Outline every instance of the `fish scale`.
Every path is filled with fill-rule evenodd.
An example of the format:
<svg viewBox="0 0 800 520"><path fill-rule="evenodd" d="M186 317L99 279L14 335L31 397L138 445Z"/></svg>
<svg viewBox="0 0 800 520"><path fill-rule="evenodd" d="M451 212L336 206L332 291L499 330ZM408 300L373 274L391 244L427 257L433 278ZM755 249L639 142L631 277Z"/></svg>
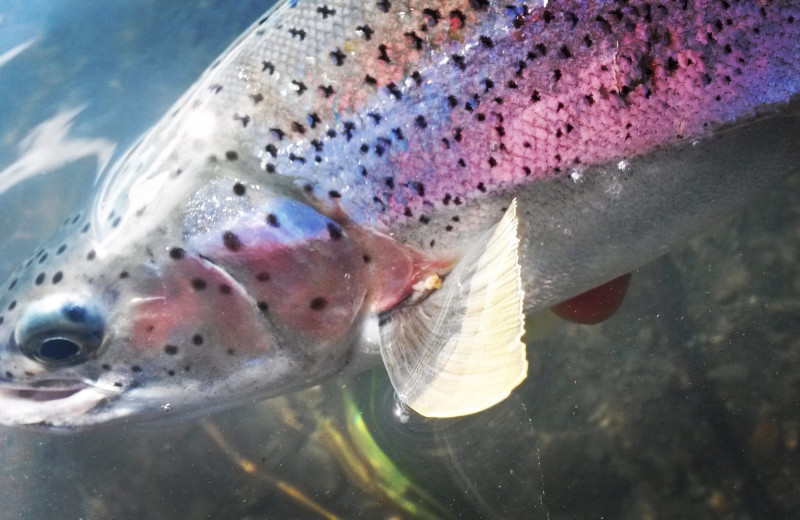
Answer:
<svg viewBox="0 0 800 520"><path fill-rule="evenodd" d="M788 1L768 3L714 1L622 2L366 1L286 1L260 19L222 54L164 118L109 170L89 211L67 221L54 237L12 275L0 300L0 423L71 429L132 417L157 415L166 401L172 410L201 410L310 385L341 372L365 368L382 358L401 400L426 416L452 416L479 411L503 399L525 377L524 312L544 309L628 272L734 209L799 165L800 6Z"/></svg>

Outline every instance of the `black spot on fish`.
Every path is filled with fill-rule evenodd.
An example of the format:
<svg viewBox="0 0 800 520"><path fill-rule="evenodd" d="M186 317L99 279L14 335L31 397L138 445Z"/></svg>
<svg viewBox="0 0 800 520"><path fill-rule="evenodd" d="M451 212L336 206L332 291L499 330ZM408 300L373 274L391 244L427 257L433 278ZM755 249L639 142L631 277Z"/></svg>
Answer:
<svg viewBox="0 0 800 520"><path fill-rule="evenodd" d="M65 251L67 246L66 245L61 245L58 249L57 248L56 255L60 255L61 254Z"/></svg>
<svg viewBox="0 0 800 520"><path fill-rule="evenodd" d="M238 182L234 184L233 189L234 194L238 196L242 196L245 194L246 190L245 186L241 183Z"/></svg>
<svg viewBox="0 0 800 520"><path fill-rule="evenodd" d="M262 64L262 72L266 71L268 70L270 75L272 75L275 71L275 67L271 62L267 61L263 61Z"/></svg>
<svg viewBox="0 0 800 520"><path fill-rule="evenodd" d="M121 271L123 272L120 272L119 277L121 279L126 279L130 277L129 272L125 271Z"/></svg>
<svg viewBox="0 0 800 520"><path fill-rule="evenodd" d="M277 149L274 144L270 143L265 146L265 151L269 153L273 158L277 158Z"/></svg>
<svg viewBox="0 0 800 520"><path fill-rule="evenodd" d="M170 368L167 372L168 376L173 377L175 375L175 371L171 369Z"/></svg>
<svg viewBox="0 0 800 520"><path fill-rule="evenodd" d="M311 300L310 305L310 309L316 311L321 311L326 307L328 302L325 298L321 297L316 297Z"/></svg>
<svg viewBox="0 0 800 520"><path fill-rule="evenodd" d="M291 80L291 83L295 86L297 94L302 95L306 90L307 92L308 88L302 81L295 80Z"/></svg>
<svg viewBox="0 0 800 520"><path fill-rule="evenodd" d="M343 125L344 129L343 133L344 133L347 139L347 142L351 140L353 136L353 132L355 131L355 125L356 124L351 121L345 121Z"/></svg>
<svg viewBox="0 0 800 520"><path fill-rule="evenodd" d="M490 5L490 4L489 0L469 0L470 7L473 9L482 11L483 10L487 10Z"/></svg>
<svg viewBox="0 0 800 520"><path fill-rule="evenodd" d="M408 186L415 191L416 191L417 195L421 197L424 197L425 193L425 188L423 183L415 181L408 182Z"/></svg>
<svg viewBox="0 0 800 520"><path fill-rule="evenodd" d="M333 87L330 85L320 85L318 88L323 96L324 98L328 98L332 96L335 92Z"/></svg>
<svg viewBox="0 0 800 520"><path fill-rule="evenodd" d="M45 273L41 273L36 277L35 282L36 285L41 285L43 282L45 278Z"/></svg>
<svg viewBox="0 0 800 520"><path fill-rule="evenodd" d="M307 35L306 31L299 29L295 28L291 28L287 31L291 34L292 38L298 38L301 40L299 41L304 41Z"/></svg>
<svg viewBox="0 0 800 520"><path fill-rule="evenodd" d="M451 59L454 64L459 70L464 71L466 68L465 61L464 57L456 54L452 54Z"/></svg>
<svg viewBox="0 0 800 520"><path fill-rule="evenodd" d="M342 66L347 56L342 52L340 48L337 47L335 50L330 52L329 55L333 61L336 66Z"/></svg>
<svg viewBox="0 0 800 520"><path fill-rule="evenodd" d="M572 27L573 29L577 26L578 22L578 18L576 14L572 12L567 12L564 17L572 23Z"/></svg>
<svg viewBox="0 0 800 520"><path fill-rule="evenodd" d="M679 63L675 58L670 56L667 60L666 68L669 74L671 74L675 72L679 67Z"/></svg>
<svg viewBox="0 0 800 520"><path fill-rule="evenodd" d="M391 7L391 3L387 0L377 0L376 5L380 11L387 14Z"/></svg>
<svg viewBox="0 0 800 520"><path fill-rule="evenodd" d="M394 98L398 100L402 99L402 94L400 90L395 83L390 83L386 85L386 87Z"/></svg>
<svg viewBox="0 0 800 520"><path fill-rule="evenodd" d="M232 294L232 288L230 285L226 284L219 284L218 289L221 294L228 295Z"/></svg>
<svg viewBox="0 0 800 520"><path fill-rule="evenodd" d="M386 63L390 63L391 61L390 57L388 56L387 47L385 44L381 44L378 46L379 54L378 59L385 62Z"/></svg>
<svg viewBox="0 0 800 520"><path fill-rule="evenodd" d="M247 115L241 116L237 114L234 114L233 119L239 121L242 125L245 129L251 120L250 116Z"/></svg>
<svg viewBox="0 0 800 520"><path fill-rule="evenodd" d="M52 284L57 284L61 281L63 277L63 273L60 271L59 271L55 273L52 279Z"/></svg>
<svg viewBox="0 0 800 520"><path fill-rule="evenodd" d="M494 47L494 43L492 39L489 36L481 35L479 39L480 43L484 45L485 47L490 48L490 49Z"/></svg>
<svg viewBox="0 0 800 520"><path fill-rule="evenodd" d="M203 290L207 287L207 283L203 279L197 278L195 278L191 280L191 282L192 287L196 290Z"/></svg>
<svg viewBox="0 0 800 520"><path fill-rule="evenodd" d="M10 311L15 309L14 308L16 307L17 303L17 301L15 300L11 302L10 303L7 309Z"/></svg>
<svg viewBox="0 0 800 520"><path fill-rule="evenodd" d="M368 255L364 255L363 254L362 259L365 264L367 264L371 262L371 257Z"/></svg>
<svg viewBox="0 0 800 520"><path fill-rule="evenodd" d="M332 240L336 240L341 239L343 235L341 227L340 227L334 223L327 223L327 228L329 235Z"/></svg>
<svg viewBox="0 0 800 520"><path fill-rule="evenodd" d="M203 344L204 340L203 336L199 334L195 334L192 338L192 342L194 345L198 345L198 346Z"/></svg>
<svg viewBox="0 0 800 520"><path fill-rule="evenodd" d="M271 226L277 228L281 227L278 219L276 215L272 213L269 213L266 218L267 223Z"/></svg>
<svg viewBox="0 0 800 520"><path fill-rule="evenodd" d="M423 129L427 127L427 123L424 116L422 115L418 115L415 119L415 123L417 127Z"/></svg>
<svg viewBox="0 0 800 520"><path fill-rule="evenodd" d="M265 282L270 280L270 276L269 273L262 271L263 272L259 272L256 276L256 279L260 282Z"/></svg>
<svg viewBox="0 0 800 520"><path fill-rule="evenodd" d="M239 251L243 245L239 238L236 234L231 231L225 231L222 236L223 243L226 248L231 251Z"/></svg>
<svg viewBox="0 0 800 520"><path fill-rule="evenodd" d="M236 161L238 158L238 154L235 150L230 150L225 152L225 156L228 161Z"/></svg>
<svg viewBox="0 0 800 520"><path fill-rule="evenodd" d="M254 103L255 104L257 104L261 102L264 98L262 94L258 93L257 94L251 95L250 96Z"/></svg>
<svg viewBox="0 0 800 520"><path fill-rule="evenodd" d="M268 308L268 304L264 301L258 301L257 304L258 309L263 312L267 312L269 307Z"/></svg>
<svg viewBox="0 0 800 520"><path fill-rule="evenodd" d="M377 81L375 78L368 74L366 74L365 77L364 82L369 85L373 86L377 85Z"/></svg>
<svg viewBox="0 0 800 520"><path fill-rule="evenodd" d="M334 190L330 190L328 193L328 195L332 198L341 198L341 194L338 191Z"/></svg>
<svg viewBox="0 0 800 520"><path fill-rule="evenodd" d="M415 32L407 32L403 35L408 39L411 46L416 50L421 50L423 45L424 40L418 36Z"/></svg>
<svg viewBox="0 0 800 520"><path fill-rule="evenodd" d="M485 193L487 191L485 186L483 182L479 182L477 186L477 188L480 192Z"/></svg>
<svg viewBox="0 0 800 520"><path fill-rule="evenodd" d="M356 27L356 30L362 33L363 36L366 41L370 41L373 34L374 34L374 31L370 26L366 25L362 25L364 26L360 26Z"/></svg>
<svg viewBox="0 0 800 520"><path fill-rule="evenodd" d="M131 368L131 371L135 373L139 373L142 372L142 368L141 367L137 365L133 365Z"/></svg>
<svg viewBox="0 0 800 520"><path fill-rule="evenodd" d="M323 19L327 19L327 17L335 15L336 11L335 9L330 8L326 5L322 5L324 6L317 7L316 12L317 10L317 13L321 14Z"/></svg>
<svg viewBox="0 0 800 520"><path fill-rule="evenodd" d="M438 9L425 8L422 12L426 16L430 18L429 25L432 27L436 26L443 17L441 13Z"/></svg>
<svg viewBox="0 0 800 520"><path fill-rule="evenodd" d="M170 258L177 260L183 259L185 256L185 252L182 248L176 247L170 249L169 254Z"/></svg>
<svg viewBox="0 0 800 520"><path fill-rule="evenodd" d="M81 233L86 233L90 229L91 225L90 223L86 223L82 229L81 228Z"/></svg>

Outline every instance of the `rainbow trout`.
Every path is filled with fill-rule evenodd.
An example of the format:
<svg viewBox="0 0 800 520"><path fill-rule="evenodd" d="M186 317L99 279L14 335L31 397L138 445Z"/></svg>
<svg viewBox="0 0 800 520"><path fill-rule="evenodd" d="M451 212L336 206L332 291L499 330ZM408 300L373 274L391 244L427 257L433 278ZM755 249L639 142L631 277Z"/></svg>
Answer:
<svg viewBox="0 0 800 520"><path fill-rule="evenodd" d="M794 1L678 0L651 1L337 0L288 0L258 20L203 75L159 123L111 169L89 210L71 217L2 287L0 306L0 423L68 430L173 411L205 410L305 387L342 372L359 370L383 360L400 400L426 417L451 417L480 411L504 399L527 375L523 313L547 308L638 267L800 165L800 4Z"/></svg>

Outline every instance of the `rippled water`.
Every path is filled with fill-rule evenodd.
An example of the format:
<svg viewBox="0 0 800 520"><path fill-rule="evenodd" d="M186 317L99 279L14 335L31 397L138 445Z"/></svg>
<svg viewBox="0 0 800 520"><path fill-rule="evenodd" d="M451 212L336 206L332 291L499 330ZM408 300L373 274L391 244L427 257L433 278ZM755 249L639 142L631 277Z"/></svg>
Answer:
<svg viewBox="0 0 800 520"><path fill-rule="evenodd" d="M121 427L69 436L0 428L0 518L409 518L622 518L629 519L800 518L800 414L798 407L800 348L800 177L793 176L758 203L670 255L634 273L630 294L617 316L598 326L571 326L547 314L529 318L530 377L506 403L472 418L427 422L398 410L382 369L208 418ZM0 3L0 269L3 276L66 216L90 197L99 168L153 124L216 55L270 5L266 1L223 2L7 0Z"/></svg>

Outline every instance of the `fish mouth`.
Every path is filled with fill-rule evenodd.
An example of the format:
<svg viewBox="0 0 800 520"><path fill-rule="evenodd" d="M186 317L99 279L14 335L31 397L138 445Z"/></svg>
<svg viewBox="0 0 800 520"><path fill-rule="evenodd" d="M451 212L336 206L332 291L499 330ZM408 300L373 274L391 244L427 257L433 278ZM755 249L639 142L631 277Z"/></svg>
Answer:
<svg viewBox="0 0 800 520"><path fill-rule="evenodd" d="M105 402L115 397L115 393L83 382L48 380L25 385L15 385L3 384L0 388L0 425L11 426L40 426L61 429L71 429L80 425L89 413Z"/></svg>

